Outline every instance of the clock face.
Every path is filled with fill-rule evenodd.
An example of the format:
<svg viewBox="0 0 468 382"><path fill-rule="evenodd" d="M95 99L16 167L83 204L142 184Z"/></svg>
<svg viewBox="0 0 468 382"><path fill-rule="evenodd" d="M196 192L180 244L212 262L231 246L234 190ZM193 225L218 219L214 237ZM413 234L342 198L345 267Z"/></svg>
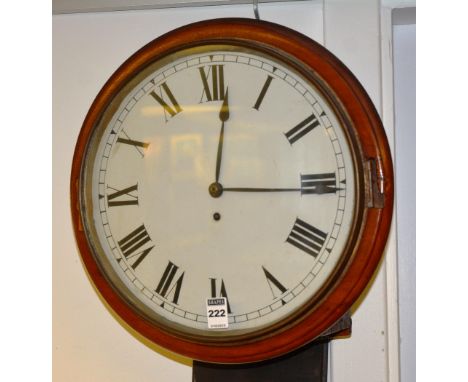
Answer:
<svg viewBox="0 0 468 382"><path fill-rule="evenodd" d="M339 119L324 97L314 86L281 61L246 48L214 45L184 50L150 66L120 93L119 100L97 129L88 164L85 205L91 237L106 273L119 280L119 291L149 317L163 324L181 326L184 330L209 336L242 334L274 324L292 314L316 295L339 264L349 236L354 215L355 195L354 171L351 151ZM208 330L206 300L211 297L227 297L229 328L220 330Z"/></svg>
<svg viewBox="0 0 468 382"><path fill-rule="evenodd" d="M353 75L330 53L304 36L276 24L240 19L221 19L192 24L154 40L124 63L105 85L91 107L78 138L71 174L71 197L74 228L83 262L99 292L117 314L140 334L166 348L196 359L214 362L252 362L281 355L311 341L344 315L368 284L380 260L390 226L393 195L391 159L382 125L370 100ZM228 327L212 329L207 316L207 298L225 298Z"/></svg>

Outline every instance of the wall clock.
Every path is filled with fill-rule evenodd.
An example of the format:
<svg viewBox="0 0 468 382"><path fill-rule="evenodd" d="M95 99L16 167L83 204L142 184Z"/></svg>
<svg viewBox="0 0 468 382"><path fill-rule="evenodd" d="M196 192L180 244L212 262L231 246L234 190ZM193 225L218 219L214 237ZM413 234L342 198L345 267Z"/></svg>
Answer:
<svg viewBox="0 0 468 382"><path fill-rule="evenodd" d="M393 200L393 175L389 148L378 114L359 82L335 56L308 38L281 25L245 19L218 19L188 25L155 39L128 59L111 77L95 99L84 122L76 145L71 176L71 204L75 235L85 268L99 293L124 321L150 340L170 350L198 360L225 363L254 362L285 354L314 339L346 313L367 285L379 264L389 231ZM227 316L228 328L208 328L207 299L221 297L227 300L226 310L216 313Z"/></svg>

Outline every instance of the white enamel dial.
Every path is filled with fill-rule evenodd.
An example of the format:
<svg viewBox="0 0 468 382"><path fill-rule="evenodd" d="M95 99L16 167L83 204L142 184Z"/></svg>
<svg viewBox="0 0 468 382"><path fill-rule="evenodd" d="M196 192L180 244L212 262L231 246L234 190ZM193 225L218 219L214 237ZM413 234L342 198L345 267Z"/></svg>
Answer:
<svg viewBox="0 0 468 382"><path fill-rule="evenodd" d="M88 234L100 264L121 295L151 320L185 331L208 336L244 334L272 325L288 317L314 298L336 269L349 238L355 212L355 173L350 146L340 120L319 91L294 70L278 60L251 50L234 46L205 46L180 52L150 66L124 89L99 124L87 155L85 208ZM207 330L206 298L227 296L229 307L229 329Z"/></svg>

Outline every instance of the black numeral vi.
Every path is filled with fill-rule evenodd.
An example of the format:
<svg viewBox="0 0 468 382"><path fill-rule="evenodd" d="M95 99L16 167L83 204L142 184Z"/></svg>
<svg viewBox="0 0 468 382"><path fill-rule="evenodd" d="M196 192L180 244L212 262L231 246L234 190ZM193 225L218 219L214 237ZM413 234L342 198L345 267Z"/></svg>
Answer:
<svg viewBox="0 0 468 382"><path fill-rule="evenodd" d="M228 314L232 314L229 302L229 299L227 295L225 284L223 279L221 279L221 284L219 294L217 291L217 279L215 278L210 278L211 292L211 296L212 298L221 297L225 297L227 301Z"/></svg>

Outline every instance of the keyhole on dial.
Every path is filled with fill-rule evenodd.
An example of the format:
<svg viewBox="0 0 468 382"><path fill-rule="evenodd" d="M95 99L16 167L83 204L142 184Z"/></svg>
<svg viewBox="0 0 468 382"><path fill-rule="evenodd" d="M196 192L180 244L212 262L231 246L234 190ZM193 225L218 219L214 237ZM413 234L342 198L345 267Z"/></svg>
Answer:
<svg viewBox="0 0 468 382"><path fill-rule="evenodd" d="M216 221L219 221L221 219L221 215L217 212L216 211L213 215L213 219Z"/></svg>

